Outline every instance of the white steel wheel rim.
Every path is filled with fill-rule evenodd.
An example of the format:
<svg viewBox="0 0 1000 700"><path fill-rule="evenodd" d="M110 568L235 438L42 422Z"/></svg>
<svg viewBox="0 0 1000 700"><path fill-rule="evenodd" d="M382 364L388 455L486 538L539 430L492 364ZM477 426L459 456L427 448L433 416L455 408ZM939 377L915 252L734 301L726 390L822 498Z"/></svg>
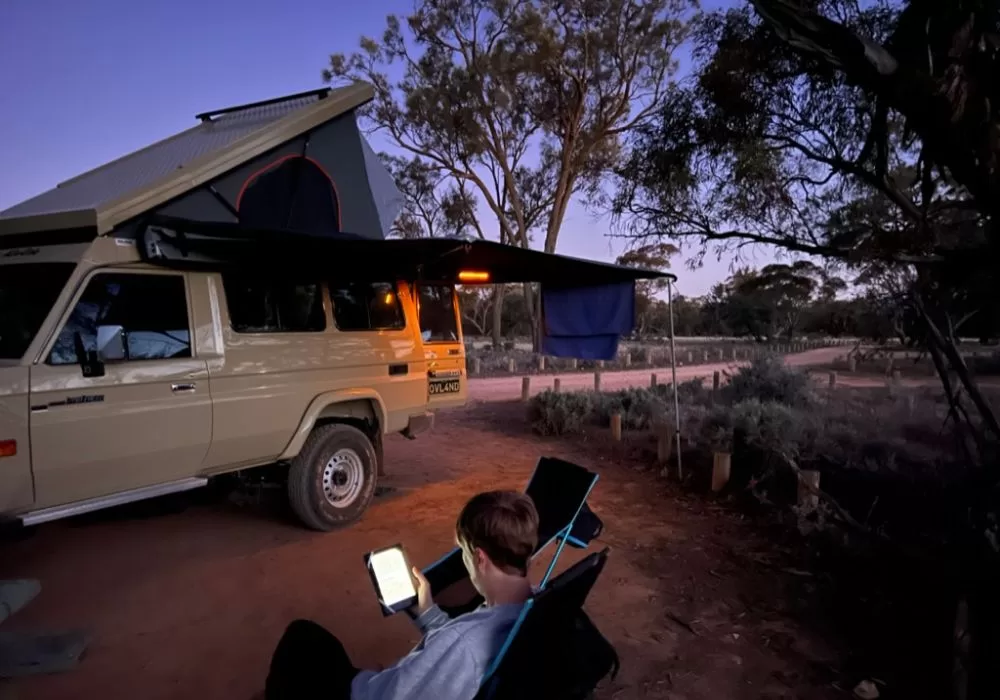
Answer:
<svg viewBox="0 0 1000 700"><path fill-rule="evenodd" d="M364 483L364 469L363 462L359 454L352 449L343 448L336 451L324 467L322 477L322 488L324 497L329 504L336 508L345 508L350 506L358 497L362 490Z"/></svg>

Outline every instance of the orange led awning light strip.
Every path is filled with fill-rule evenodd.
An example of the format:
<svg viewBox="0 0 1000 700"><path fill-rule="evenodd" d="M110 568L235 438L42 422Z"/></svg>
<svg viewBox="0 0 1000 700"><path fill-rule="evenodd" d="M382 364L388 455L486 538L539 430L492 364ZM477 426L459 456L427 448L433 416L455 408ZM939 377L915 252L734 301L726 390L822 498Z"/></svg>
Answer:
<svg viewBox="0 0 1000 700"><path fill-rule="evenodd" d="M486 271L463 270L458 273L458 281L465 283L485 283L490 281L490 273Z"/></svg>

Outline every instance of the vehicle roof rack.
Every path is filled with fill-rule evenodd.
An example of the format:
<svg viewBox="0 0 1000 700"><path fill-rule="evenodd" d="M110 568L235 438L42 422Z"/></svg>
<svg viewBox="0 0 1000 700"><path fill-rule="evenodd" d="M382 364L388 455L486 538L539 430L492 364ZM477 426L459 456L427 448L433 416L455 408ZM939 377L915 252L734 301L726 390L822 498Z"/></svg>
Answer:
<svg viewBox="0 0 1000 700"><path fill-rule="evenodd" d="M333 88L326 87L317 89L260 101L203 112L194 117L202 122L211 121L215 117L236 112L304 98L311 97L316 97L322 99L329 95Z"/></svg>

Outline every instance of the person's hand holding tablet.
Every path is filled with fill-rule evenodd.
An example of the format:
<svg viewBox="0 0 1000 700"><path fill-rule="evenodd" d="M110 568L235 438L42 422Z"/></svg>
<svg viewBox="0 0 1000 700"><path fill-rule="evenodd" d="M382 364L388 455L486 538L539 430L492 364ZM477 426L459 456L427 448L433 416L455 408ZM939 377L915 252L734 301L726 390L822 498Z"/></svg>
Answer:
<svg viewBox="0 0 1000 700"><path fill-rule="evenodd" d="M416 584L417 594L418 598L416 606L412 612L414 617L418 617L434 606L434 602L430 584L421 571L416 567L412 567L412 574Z"/></svg>

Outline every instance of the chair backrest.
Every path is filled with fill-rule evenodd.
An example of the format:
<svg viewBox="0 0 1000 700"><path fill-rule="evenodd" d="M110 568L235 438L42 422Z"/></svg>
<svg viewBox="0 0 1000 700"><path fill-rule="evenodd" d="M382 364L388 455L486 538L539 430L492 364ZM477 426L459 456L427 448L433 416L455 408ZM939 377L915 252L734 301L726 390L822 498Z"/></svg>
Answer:
<svg viewBox="0 0 1000 700"><path fill-rule="evenodd" d="M511 632L505 645L484 680L476 700L495 700L545 698L554 700L583 698L590 694L599 681L618 669L618 657L610 643L604 638L582 610L582 606L603 569L609 554L606 550L590 555L550 581L549 585L530 600Z"/></svg>
<svg viewBox="0 0 1000 700"><path fill-rule="evenodd" d="M580 466L558 458L543 457L538 460L535 471L524 492L533 499L539 515L539 552L557 537L561 531L572 525L586 501L598 478L596 474Z"/></svg>

